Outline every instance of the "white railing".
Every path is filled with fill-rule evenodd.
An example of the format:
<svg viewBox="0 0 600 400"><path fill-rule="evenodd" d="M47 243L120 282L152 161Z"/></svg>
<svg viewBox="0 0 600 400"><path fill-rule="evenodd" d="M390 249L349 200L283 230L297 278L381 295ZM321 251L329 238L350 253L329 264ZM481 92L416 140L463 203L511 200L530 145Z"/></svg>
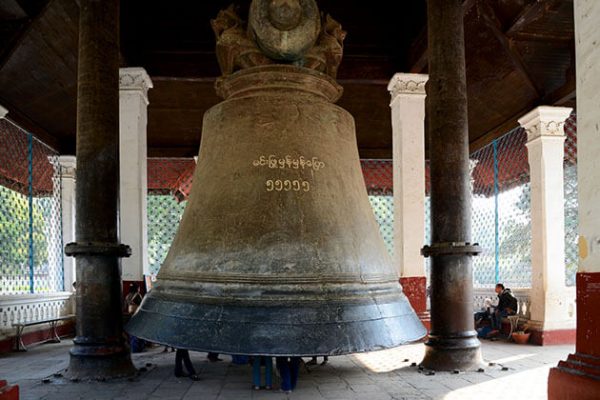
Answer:
<svg viewBox="0 0 600 400"><path fill-rule="evenodd" d="M73 294L69 292L59 292L51 294L25 294L0 296L0 335L14 331L12 324L53 318L73 313L72 298Z"/></svg>

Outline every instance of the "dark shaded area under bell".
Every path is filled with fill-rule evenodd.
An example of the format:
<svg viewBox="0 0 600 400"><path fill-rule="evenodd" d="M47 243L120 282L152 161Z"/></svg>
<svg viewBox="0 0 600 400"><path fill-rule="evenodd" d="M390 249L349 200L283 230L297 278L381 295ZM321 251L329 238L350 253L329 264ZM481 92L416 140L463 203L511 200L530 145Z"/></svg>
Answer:
<svg viewBox="0 0 600 400"><path fill-rule="evenodd" d="M224 76L217 81L217 93L225 99L204 114L200 152L191 194L176 237L158 275L157 282L127 326L127 331L138 337L179 348L235 354L297 356L334 355L390 348L422 338L427 332L400 288L396 270L379 234L363 183L352 115L334 104L343 91L334 79L342 55L343 30L330 16L320 16L313 1L299 1L313 4L315 11L302 14L322 30L309 41L313 44L307 51L304 45L292 50L286 44L302 42L293 36L307 34L300 19L297 32L286 23L286 34L275 38L269 29L239 29L239 21L231 8L212 21L217 37L217 52ZM290 51L304 56L303 67L279 63L264 55L254 41ZM249 20L261 26L276 12L252 13L269 2L254 1Z"/></svg>

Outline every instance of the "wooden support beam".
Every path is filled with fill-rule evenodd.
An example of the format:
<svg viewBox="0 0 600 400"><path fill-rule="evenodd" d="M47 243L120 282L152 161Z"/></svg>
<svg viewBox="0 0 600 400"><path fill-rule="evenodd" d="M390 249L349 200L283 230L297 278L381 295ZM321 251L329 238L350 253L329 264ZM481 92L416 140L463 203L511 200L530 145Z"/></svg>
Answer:
<svg viewBox="0 0 600 400"><path fill-rule="evenodd" d="M2 69L11 56L19 47L33 27L41 18L54 0L45 0L45 4L41 3L40 7L31 11L35 14L27 16L29 17L23 20L23 24L18 29L10 40L10 43L4 51L0 51L0 71Z"/></svg>
<svg viewBox="0 0 600 400"><path fill-rule="evenodd" d="M422 73L426 68L428 64L427 37L427 27L426 25L414 41L409 50L409 72L414 73ZM478 0L464 0L462 5L463 17L470 8L478 3Z"/></svg>
<svg viewBox="0 0 600 400"><path fill-rule="evenodd" d="M506 121L492 129L483 135L474 140L469 143L469 152L470 154L486 146L494 140L500 137L519 126L518 119L534 108L539 104L535 102L529 105L510 117Z"/></svg>
<svg viewBox="0 0 600 400"><path fill-rule="evenodd" d="M500 29L501 22L499 21L495 12L488 2L484 1L476 4L479 9L479 16L485 23L488 29L492 32L499 43L501 43L511 60L513 65L521 74L526 82L530 87L536 93L537 97L542 97L542 91L536 84L526 66L523 62L520 54L513 40L509 39Z"/></svg>

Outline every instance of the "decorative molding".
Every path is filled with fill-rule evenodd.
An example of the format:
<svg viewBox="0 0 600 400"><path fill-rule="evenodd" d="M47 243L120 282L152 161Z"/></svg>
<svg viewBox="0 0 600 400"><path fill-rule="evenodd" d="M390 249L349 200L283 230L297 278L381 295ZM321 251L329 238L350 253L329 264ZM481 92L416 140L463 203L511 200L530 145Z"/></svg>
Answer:
<svg viewBox="0 0 600 400"><path fill-rule="evenodd" d="M399 73L396 73L390 81L387 88L391 95L391 102L393 102L399 95L424 96L426 95L425 85L428 80L428 74Z"/></svg>
<svg viewBox="0 0 600 400"><path fill-rule="evenodd" d="M119 73L119 89L121 93L129 91L138 91L144 98L147 104L148 102L148 90L154 87L151 79L144 68L138 67L132 67L130 68L120 68Z"/></svg>
<svg viewBox="0 0 600 400"><path fill-rule="evenodd" d="M3 119L8 114L8 110L1 105L0 106L0 119Z"/></svg>
<svg viewBox="0 0 600 400"><path fill-rule="evenodd" d="M519 124L526 130L528 142L541 137L557 137L564 138L564 124L566 120L571 114L572 108L568 107L540 106L518 119Z"/></svg>
<svg viewBox="0 0 600 400"><path fill-rule="evenodd" d="M278 23L273 24L272 15L287 15L276 11L281 7L286 7L286 1L262 1L253 3L249 22L242 19L233 5L219 12L216 18L210 21L216 37L216 55L223 76L227 76L237 71L258 66L277 64L288 64L292 62L296 65L321 72L335 78L343 53L343 41L346 35L340 24L327 14L323 14L319 19L319 13L313 0L301 0L302 6L308 13L300 14L300 19L291 24L296 27L288 31ZM264 13L263 6L272 10ZM314 8L308 4L314 4Z"/></svg>
<svg viewBox="0 0 600 400"><path fill-rule="evenodd" d="M57 157L53 156L48 157L49 161L54 167L55 173L60 172L61 178L71 178L75 179L76 175L76 156L62 155Z"/></svg>

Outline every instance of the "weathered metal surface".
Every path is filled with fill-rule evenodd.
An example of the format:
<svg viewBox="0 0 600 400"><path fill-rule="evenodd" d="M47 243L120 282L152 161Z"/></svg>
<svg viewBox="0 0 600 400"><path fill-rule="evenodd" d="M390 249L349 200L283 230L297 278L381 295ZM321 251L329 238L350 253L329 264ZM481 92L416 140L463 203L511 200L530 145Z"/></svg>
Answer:
<svg viewBox="0 0 600 400"><path fill-rule="evenodd" d="M474 327L472 312L472 271L471 256L479 250L474 246L468 245L471 241L471 217L467 111L467 91L466 84L462 0L428 0L429 80L427 84L428 132L430 156L431 210L431 246L425 248L423 253L431 255L431 329L422 365L426 368L436 370L470 369L479 366L482 362L480 346Z"/></svg>
<svg viewBox="0 0 600 400"><path fill-rule="evenodd" d="M289 61L301 60L309 49L314 46L321 29L319 11L314 0L254 0L250 7L248 25L262 51L269 57L276 60Z"/></svg>
<svg viewBox="0 0 600 400"><path fill-rule="evenodd" d="M176 347L237 354L290 355L331 355L367 351L392 347L422 338L427 333L401 290L396 272L379 233L368 199L360 167L352 117L344 110L330 103L339 97L341 89L330 76L309 69L284 65L270 65L246 69L219 80L217 91L227 99L205 113L199 158L192 191L176 237L157 278L157 282L127 326L129 332L142 338Z"/></svg>
<svg viewBox="0 0 600 400"><path fill-rule="evenodd" d="M425 257L429 257L441 255L463 254L474 255L478 255L482 251L481 247L477 243L473 244L462 242L437 242L439 243L434 243L430 246L426 245L421 250L421 254Z"/></svg>
<svg viewBox="0 0 600 400"><path fill-rule="evenodd" d="M91 0L81 0L78 81L77 136L76 243L67 245L67 252L77 257L76 276L77 285L76 298L76 336L70 354L70 363L66 375L73 379L104 379L131 375L135 372L127 345L122 334L120 264L119 257L127 255L130 251L128 247L118 243L118 193L119 171L118 144L119 124L118 71L119 67L118 0L95 1Z"/></svg>

